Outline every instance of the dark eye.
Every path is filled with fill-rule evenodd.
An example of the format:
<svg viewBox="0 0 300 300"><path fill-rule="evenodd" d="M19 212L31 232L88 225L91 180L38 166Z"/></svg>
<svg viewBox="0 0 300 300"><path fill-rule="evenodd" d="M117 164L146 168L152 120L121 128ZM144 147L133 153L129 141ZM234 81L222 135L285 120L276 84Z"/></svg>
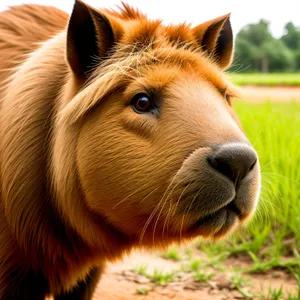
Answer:
<svg viewBox="0 0 300 300"><path fill-rule="evenodd" d="M224 97L227 102L230 103L230 96L227 92L226 90L224 93Z"/></svg>
<svg viewBox="0 0 300 300"><path fill-rule="evenodd" d="M133 109L138 113L144 113L149 111L153 108L153 104L149 96L145 94L138 94L133 98L132 103Z"/></svg>

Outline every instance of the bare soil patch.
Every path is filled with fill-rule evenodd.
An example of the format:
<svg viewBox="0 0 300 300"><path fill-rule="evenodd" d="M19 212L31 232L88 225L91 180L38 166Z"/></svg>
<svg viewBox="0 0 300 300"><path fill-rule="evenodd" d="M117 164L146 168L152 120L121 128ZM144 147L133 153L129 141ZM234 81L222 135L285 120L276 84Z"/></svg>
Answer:
<svg viewBox="0 0 300 300"><path fill-rule="evenodd" d="M300 102L300 86L289 86L291 87L281 86L268 87L260 86L246 86L240 88L242 95L242 99L253 102L258 102L258 103L267 101L278 102L289 102L293 101Z"/></svg>
<svg viewBox="0 0 300 300"><path fill-rule="evenodd" d="M220 299L246 299L247 294L252 295L251 299L266 299L259 295L268 295L269 288L278 289L282 286L285 296L289 293L296 294L297 288L297 282L291 275L282 270L273 270L263 274L252 274L242 275L245 281L242 285L240 289L235 286L232 277L234 273L233 268L237 267L245 269L251 266L249 259L241 257L225 260L220 270L214 269L215 276L207 282L196 282L191 274L182 272L179 280L175 279L164 285L156 285L150 279L135 272L136 267L142 265L147 265L150 272L156 268L161 269L165 272L177 271L181 269L182 262L175 262L162 258L157 254L153 254L136 252L117 264L109 265L106 272L97 288L94 300L125 299L177 299L189 300L203 299L207 300ZM198 250L196 257L203 259L206 255ZM147 291L147 295L142 295L137 291ZM257 296L252 297L256 292Z"/></svg>

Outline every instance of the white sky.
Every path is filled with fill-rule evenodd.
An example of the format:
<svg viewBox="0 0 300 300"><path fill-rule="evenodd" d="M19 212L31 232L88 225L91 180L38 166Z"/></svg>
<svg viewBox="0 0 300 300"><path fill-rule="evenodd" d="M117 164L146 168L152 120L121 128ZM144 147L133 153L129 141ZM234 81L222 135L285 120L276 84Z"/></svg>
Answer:
<svg viewBox="0 0 300 300"><path fill-rule="evenodd" d="M190 22L195 25L221 15L231 12L231 20L234 33L235 33L248 23L255 22L262 18L271 21L271 32L277 37L281 36L285 24L290 21L299 26L300 24L300 0L246 0L185 0L181 1L177 0L127 0L126 2L138 8L147 13L150 18L162 18L165 23L174 23L182 21ZM70 13L74 2L74 0L0 0L0 11L12 5L16 5L24 3L34 3L55 6ZM121 0L85 0L85 2L95 7L115 8L116 5L120 4Z"/></svg>

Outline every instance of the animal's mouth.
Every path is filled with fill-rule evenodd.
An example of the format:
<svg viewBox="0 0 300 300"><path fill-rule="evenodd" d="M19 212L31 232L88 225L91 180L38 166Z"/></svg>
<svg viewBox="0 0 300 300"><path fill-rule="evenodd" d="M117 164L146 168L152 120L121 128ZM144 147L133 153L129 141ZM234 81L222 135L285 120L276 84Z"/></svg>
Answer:
<svg viewBox="0 0 300 300"><path fill-rule="evenodd" d="M233 201L230 202L230 203L214 212L214 213L208 215L204 217L202 217L197 221L195 225L198 227L205 223L209 221L211 221L216 218L217 218L220 213L221 212L225 211L229 211L236 215L238 218L241 214L241 213L237 206L235 205Z"/></svg>
<svg viewBox="0 0 300 300"><path fill-rule="evenodd" d="M247 217L241 213L241 211L236 204L233 199L231 202L214 212L198 219L190 228L190 231L195 231L199 230L204 231L204 234L211 235L217 237L222 235L230 230L237 222L237 221L241 221Z"/></svg>

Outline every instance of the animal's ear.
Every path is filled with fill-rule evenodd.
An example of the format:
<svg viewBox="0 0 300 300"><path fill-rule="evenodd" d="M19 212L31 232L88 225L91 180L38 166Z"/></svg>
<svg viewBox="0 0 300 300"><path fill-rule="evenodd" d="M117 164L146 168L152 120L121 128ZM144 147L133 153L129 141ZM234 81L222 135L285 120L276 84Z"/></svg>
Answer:
<svg viewBox="0 0 300 300"><path fill-rule="evenodd" d="M197 26L193 28L194 36L202 50L206 52L209 56L213 58L222 69L227 69L231 65L233 56L233 39L232 30L230 22L230 14L226 14L226 15L213 19Z"/></svg>
<svg viewBox="0 0 300 300"><path fill-rule="evenodd" d="M96 63L108 56L114 45L120 37L122 29L120 25L114 20L110 20L103 14L79 0L76 0L73 9L69 22L67 32L67 60L72 70L76 76L82 79L86 79L93 68L95 67Z"/></svg>

